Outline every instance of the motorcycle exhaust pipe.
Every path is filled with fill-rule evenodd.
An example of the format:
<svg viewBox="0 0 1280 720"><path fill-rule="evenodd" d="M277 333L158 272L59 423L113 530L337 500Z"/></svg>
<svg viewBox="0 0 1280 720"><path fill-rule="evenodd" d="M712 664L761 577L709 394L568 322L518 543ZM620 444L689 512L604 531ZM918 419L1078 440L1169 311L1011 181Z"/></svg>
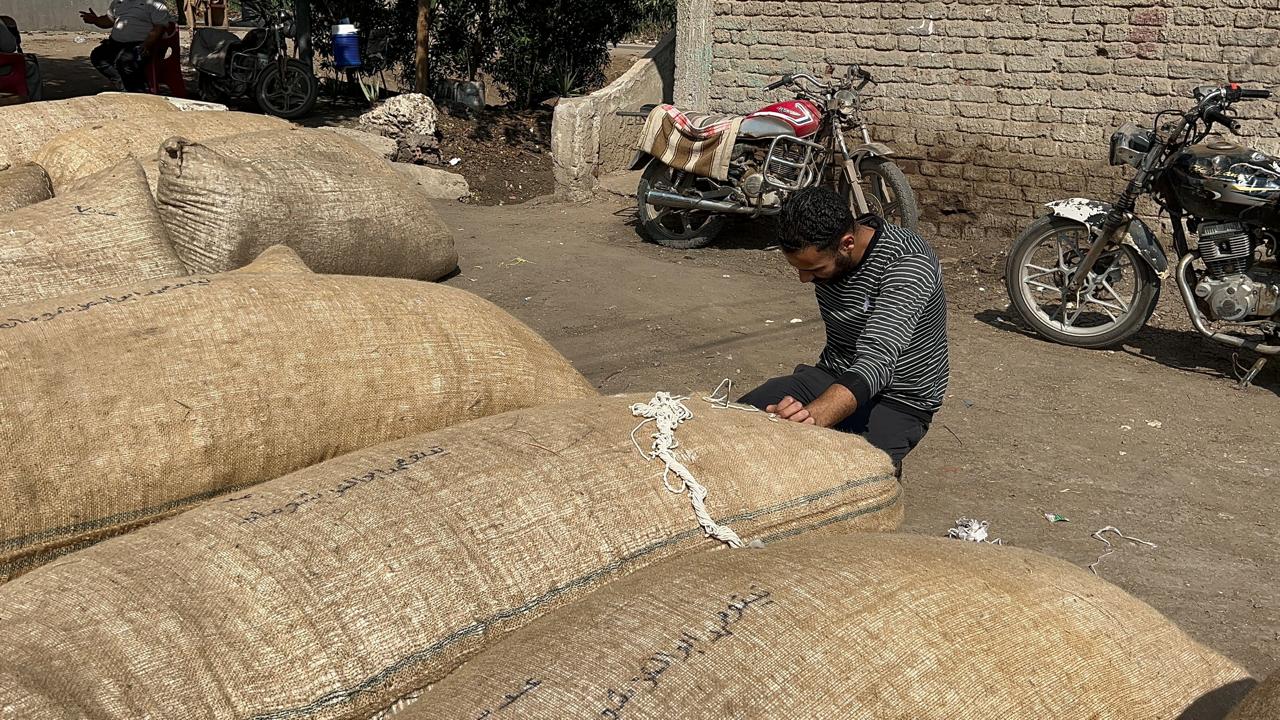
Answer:
<svg viewBox="0 0 1280 720"><path fill-rule="evenodd" d="M1214 332L1207 327L1203 316L1195 303L1193 291L1185 276L1195 256L1189 253L1178 262L1176 280L1185 305L1188 310L1193 325L1198 332L1210 339L1229 346L1243 348L1267 355L1280 355L1280 345L1266 345L1232 335Z"/></svg>
<svg viewBox="0 0 1280 720"><path fill-rule="evenodd" d="M645 196L645 203L651 205L678 209L697 210L725 214L758 215L776 214L777 210L773 208L758 208L725 201L694 198L674 193L655 190L649 190Z"/></svg>

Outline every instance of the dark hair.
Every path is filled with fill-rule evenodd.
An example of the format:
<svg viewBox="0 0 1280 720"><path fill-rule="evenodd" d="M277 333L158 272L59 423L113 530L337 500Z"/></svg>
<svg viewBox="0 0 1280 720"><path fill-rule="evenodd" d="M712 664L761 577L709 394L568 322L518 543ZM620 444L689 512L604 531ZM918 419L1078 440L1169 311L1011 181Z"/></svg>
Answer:
<svg viewBox="0 0 1280 720"><path fill-rule="evenodd" d="M797 252L811 245L824 252L837 249L841 237L855 229L855 221L845 199L829 187L820 186L801 189L793 193L784 201L777 219L778 242L785 252Z"/></svg>

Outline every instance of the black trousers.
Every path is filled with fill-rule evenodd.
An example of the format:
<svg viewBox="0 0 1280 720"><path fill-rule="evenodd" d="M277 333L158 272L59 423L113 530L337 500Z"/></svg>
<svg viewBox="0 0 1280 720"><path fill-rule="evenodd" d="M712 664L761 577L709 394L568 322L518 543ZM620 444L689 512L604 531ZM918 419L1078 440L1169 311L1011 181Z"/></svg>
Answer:
<svg viewBox="0 0 1280 720"><path fill-rule="evenodd" d="M147 85L144 74L144 64L140 53L142 42L123 43L107 38L100 43L90 54L90 61L99 72L118 86L129 92L147 92Z"/></svg>
<svg viewBox="0 0 1280 720"><path fill-rule="evenodd" d="M897 474L900 478L902 461L927 434L930 422L908 409L873 398L871 402L857 409L853 415L836 425L834 429L863 436L874 446L886 452L893 460ZM821 369L806 365L798 365L792 375L774 378L742 396L739 402L763 409L769 405L777 404L782 398L789 396L807 405L828 389L835 381L836 377Z"/></svg>

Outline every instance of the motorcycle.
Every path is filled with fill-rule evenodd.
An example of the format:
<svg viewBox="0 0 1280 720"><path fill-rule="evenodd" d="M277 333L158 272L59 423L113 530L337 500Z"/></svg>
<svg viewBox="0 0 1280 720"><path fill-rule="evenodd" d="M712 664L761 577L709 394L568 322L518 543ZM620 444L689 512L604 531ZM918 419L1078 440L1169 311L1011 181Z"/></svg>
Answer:
<svg viewBox="0 0 1280 720"><path fill-rule="evenodd" d="M636 192L640 223L650 238L664 246L683 249L702 247L712 243L730 215L757 217L777 214L787 196L799 189L826 183L846 197L854 215L873 213L897 225L914 229L920 217L914 194L903 171L888 158L895 153L885 144L873 141L863 113L863 89L872 81L869 73L853 65L844 77L825 83L807 74L786 75L764 88L769 91L788 86L796 91L796 99L770 105L742 118L721 119L721 127L740 121L723 180L683 168L675 158L688 158L690 154L673 147L669 153L651 148L638 153L632 170L645 168ZM672 116L678 128L688 126L687 116L668 105L660 108ZM656 105L648 105L639 111L618 114L651 118ZM858 131L862 142L850 148L845 132ZM681 131L687 141L708 137Z"/></svg>
<svg viewBox="0 0 1280 720"><path fill-rule="evenodd" d="M215 28L198 28L192 39L191 62L197 72L199 99L221 103L232 98L248 97L252 99L263 112L286 119L294 119L307 115L313 108L318 96L318 83L310 67L301 60L290 56L286 40L296 38L296 27L292 15L285 10L258 14L257 25L241 39L232 32Z"/></svg>
<svg viewBox="0 0 1280 720"><path fill-rule="evenodd" d="M1170 263L1156 235L1134 212L1137 199L1149 195L1171 219L1174 248L1178 258L1172 274L1196 332L1214 341L1261 354L1240 382L1247 387L1270 357L1280 353L1280 268L1277 264L1277 237L1280 233L1280 160L1210 134L1216 124L1238 135L1242 124L1232 112L1238 102L1271 97L1267 89L1244 89L1234 83L1223 87L1201 86L1193 91L1195 106L1186 111L1167 110L1157 115L1151 130L1125 123L1110 138L1110 164L1137 170L1113 204L1079 197L1048 203L1050 214L1037 220L1011 245L1004 276L1013 308L1036 333L1055 342L1089 349L1116 345L1143 328L1155 310Z"/></svg>

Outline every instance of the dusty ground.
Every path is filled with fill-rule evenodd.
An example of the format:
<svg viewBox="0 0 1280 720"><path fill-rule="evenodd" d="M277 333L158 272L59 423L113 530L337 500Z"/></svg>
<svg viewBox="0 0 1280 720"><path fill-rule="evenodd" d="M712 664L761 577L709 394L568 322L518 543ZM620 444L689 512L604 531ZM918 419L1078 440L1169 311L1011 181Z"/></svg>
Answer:
<svg viewBox="0 0 1280 720"><path fill-rule="evenodd" d="M1109 524L1159 546L1152 550L1124 543L1098 567L1101 575L1161 609L1194 636L1261 674L1280 666L1280 580L1271 485L1278 478L1275 432L1280 373L1268 368L1255 388L1240 393L1221 374L1231 366L1230 352L1208 346L1183 327L1173 293L1166 294L1157 326L1140 334L1121 352L1086 351L1056 346L1026 336L1011 324L992 251L937 243L947 273L954 373L950 395L927 438L906 463L907 531L941 535L961 516L990 520L992 536L1088 566L1104 548L1089 534ZM666 390L703 394L730 377L737 392L816 357L824 337L811 290L799 284L765 235L746 224L733 229L712 250L671 251L640 240L633 226L630 206L619 199L574 206L541 201L494 209L444 203L440 209L456 231L463 271L448 282L486 296L541 332L605 393ZM1064 514L1071 522L1050 525L1045 512Z"/></svg>

